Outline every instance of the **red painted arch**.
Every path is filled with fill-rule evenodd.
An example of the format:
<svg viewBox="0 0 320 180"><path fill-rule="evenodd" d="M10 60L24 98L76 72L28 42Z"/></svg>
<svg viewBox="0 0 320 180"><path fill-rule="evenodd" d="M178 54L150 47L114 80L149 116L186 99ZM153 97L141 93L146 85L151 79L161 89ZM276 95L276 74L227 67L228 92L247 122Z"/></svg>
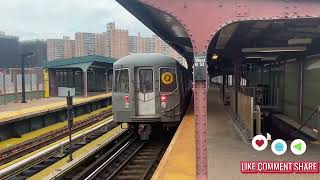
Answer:
<svg viewBox="0 0 320 180"><path fill-rule="evenodd" d="M192 42L194 51L196 53L201 53L205 54L214 35L223 27L232 22L250 20L284 19L320 17L320 1L314 0L237 0L179 0L175 1L169 0L139 0L142 2L167 13L176 18L184 27L187 31Z"/></svg>

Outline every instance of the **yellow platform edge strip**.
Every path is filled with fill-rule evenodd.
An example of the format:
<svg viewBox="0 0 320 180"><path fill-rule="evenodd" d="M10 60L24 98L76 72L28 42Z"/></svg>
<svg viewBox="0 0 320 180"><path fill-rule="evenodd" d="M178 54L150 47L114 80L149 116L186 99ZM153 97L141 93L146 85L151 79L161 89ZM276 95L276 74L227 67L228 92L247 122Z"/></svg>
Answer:
<svg viewBox="0 0 320 180"><path fill-rule="evenodd" d="M193 108L190 107L187 112L176 132L164 155L153 176L151 180L175 180L179 179L184 180L194 180L196 177L195 162L195 125L193 112Z"/></svg>

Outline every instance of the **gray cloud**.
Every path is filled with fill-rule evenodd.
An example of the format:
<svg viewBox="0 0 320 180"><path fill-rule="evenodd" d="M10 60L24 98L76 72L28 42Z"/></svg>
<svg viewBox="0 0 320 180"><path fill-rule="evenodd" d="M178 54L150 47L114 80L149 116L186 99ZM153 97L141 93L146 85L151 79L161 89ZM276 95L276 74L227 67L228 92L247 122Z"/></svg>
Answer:
<svg viewBox="0 0 320 180"><path fill-rule="evenodd" d="M150 36L152 32L114 0L0 0L0 30L12 35L18 35L22 40L31 39L61 38L64 34L73 37L75 32L94 32L96 33L105 31L106 23L116 21L116 26L123 29L128 29L131 34L136 34L139 32L146 36Z"/></svg>

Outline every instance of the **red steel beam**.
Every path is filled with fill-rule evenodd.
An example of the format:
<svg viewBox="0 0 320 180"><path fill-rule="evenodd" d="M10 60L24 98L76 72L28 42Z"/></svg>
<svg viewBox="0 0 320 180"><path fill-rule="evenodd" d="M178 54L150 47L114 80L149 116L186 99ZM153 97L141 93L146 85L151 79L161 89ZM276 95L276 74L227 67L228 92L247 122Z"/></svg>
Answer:
<svg viewBox="0 0 320 180"><path fill-rule="evenodd" d="M303 18L311 18L320 17L320 2L316 0L174 0L139 0L142 2L169 14L177 19L184 27L188 33L193 45L194 53L206 53L209 44L215 34L223 27L234 22L250 20L286 19Z"/></svg>
<svg viewBox="0 0 320 180"><path fill-rule="evenodd" d="M237 21L256 20L288 19L301 18L315 18L320 16L320 2L315 0L231 0L154 0L139 0L142 2L169 14L174 17L183 25L191 40L196 58L199 54L206 54L210 43L215 34L222 28L227 25ZM206 139L207 133L207 82L206 78L201 80L194 80L193 88L194 92L194 98L196 129L196 155L197 163L196 168L198 180L204 180L208 179L207 172L207 143Z"/></svg>

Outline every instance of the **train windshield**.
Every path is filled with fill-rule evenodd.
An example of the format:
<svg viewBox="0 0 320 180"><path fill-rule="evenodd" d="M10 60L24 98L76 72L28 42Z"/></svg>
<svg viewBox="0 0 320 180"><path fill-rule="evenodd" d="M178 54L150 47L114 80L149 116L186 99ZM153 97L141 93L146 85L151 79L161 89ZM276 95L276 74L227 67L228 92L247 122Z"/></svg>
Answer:
<svg viewBox="0 0 320 180"><path fill-rule="evenodd" d="M161 78L160 85L160 92L170 92L168 93L175 91L177 88L176 73L175 68L160 68L160 80Z"/></svg>
<svg viewBox="0 0 320 180"><path fill-rule="evenodd" d="M115 83L114 92L129 93L129 76L128 69L122 69L120 70L115 70Z"/></svg>
<svg viewBox="0 0 320 180"><path fill-rule="evenodd" d="M139 89L141 93L152 93L153 91L153 70L151 69L141 69L139 71L139 75L140 87Z"/></svg>

